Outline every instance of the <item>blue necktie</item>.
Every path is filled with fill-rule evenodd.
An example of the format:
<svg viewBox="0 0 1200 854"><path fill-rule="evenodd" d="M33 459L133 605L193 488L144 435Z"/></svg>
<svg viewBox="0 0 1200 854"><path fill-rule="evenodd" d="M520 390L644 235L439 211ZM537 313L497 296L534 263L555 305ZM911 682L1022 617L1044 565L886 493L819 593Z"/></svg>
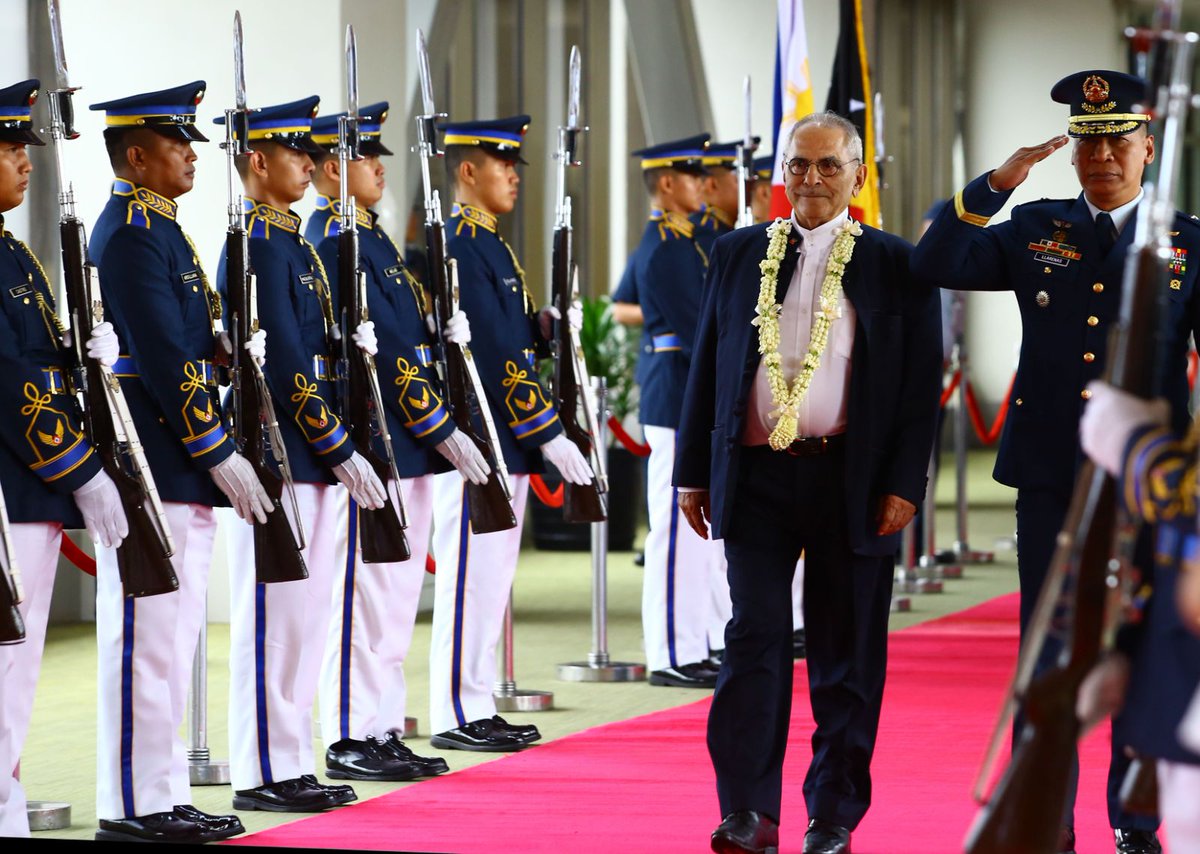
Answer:
<svg viewBox="0 0 1200 854"><path fill-rule="evenodd" d="M1117 237L1117 231L1113 220L1109 213L1101 211L1096 217L1095 222L1098 242L1103 256L1107 256L1115 244Z"/></svg>

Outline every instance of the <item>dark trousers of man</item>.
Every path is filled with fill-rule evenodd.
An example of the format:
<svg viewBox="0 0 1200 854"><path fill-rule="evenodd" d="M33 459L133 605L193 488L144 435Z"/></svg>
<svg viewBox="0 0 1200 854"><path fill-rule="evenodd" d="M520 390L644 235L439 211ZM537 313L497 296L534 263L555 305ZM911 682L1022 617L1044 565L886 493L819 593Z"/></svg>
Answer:
<svg viewBox="0 0 1200 854"><path fill-rule="evenodd" d="M1071 495L1049 490L1020 490L1016 504L1019 584L1020 590L1020 635L1024 638L1046 578L1053 555L1056 537L1064 525ZM1155 830L1159 825L1158 818L1132 815L1121 810L1119 792L1131 761L1115 743L1112 747L1106 790L1109 821L1112 828ZM1062 650L1064 638L1060 635L1050 634L1035 667L1035 673L1039 673L1055 665ZM1077 752L1073 757L1064 822L1067 827L1074 827L1073 812L1078 783L1079 768ZM1014 720L1014 741L1024 723L1019 714ZM1149 554L1139 541L1138 557Z"/></svg>
<svg viewBox="0 0 1200 854"><path fill-rule="evenodd" d="M787 744L793 684L792 632L790 584L802 548L806 553L804 602L810 699L817 730L812 735L813 759L803 785L809 816L854 829L868 809L871 796L869 766L875 744L885 678L887 634L893 571L893 558L856 556L850 549L845 514L844 452L841 446L823 455L796 457L761 446L744 448L731 522L725 541L733 614L725 632L726 649L708 721L708 746L715 769L721 814L750 809L780 818L783 761Z"/></svg>

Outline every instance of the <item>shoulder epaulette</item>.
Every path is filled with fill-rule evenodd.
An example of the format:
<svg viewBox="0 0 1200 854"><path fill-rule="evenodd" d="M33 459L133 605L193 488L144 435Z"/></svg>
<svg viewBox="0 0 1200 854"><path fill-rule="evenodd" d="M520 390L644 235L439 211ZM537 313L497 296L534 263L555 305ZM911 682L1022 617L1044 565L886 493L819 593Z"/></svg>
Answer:
<svg viewBox="0 0 1200 854"><path fill-rule="evenodd" d="M131 199L128 203L126 221L127 224L149 229L151 225L150 221L148 208L145 203L136 199Z"/></svg>

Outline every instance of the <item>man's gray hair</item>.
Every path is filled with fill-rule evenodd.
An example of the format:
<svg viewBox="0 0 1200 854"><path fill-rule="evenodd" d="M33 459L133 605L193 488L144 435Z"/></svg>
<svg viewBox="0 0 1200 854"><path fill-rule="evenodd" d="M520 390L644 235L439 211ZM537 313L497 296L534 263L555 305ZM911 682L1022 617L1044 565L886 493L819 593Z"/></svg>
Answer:
<svg viewBox="0 0 1200 854"><path fill-rule="evenodd" d="M831 111L822 111L808 114L795 123L788 134L785 144L785 152L789 151L795 135L802 128L812 126L840 130L844 137L844 145L852 159L856 159L861 162L863 158L863 141L855 125L840 115Z"/></svg>

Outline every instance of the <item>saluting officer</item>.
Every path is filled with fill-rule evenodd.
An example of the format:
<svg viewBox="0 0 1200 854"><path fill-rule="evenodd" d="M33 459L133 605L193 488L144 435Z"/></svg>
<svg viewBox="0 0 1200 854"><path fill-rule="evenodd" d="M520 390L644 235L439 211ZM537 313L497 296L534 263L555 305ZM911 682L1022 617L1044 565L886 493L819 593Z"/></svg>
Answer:
<svg viewBox="0 0 1200 854"><path fill-rule="evenodd" d="M447 226L447 252L457 261L462 311L477 319L471 346L488 405L508 472L517 527L484 535L472 533L463 479L454 471L434 477L434 550L437 566L430 669L432 743L435 747L485 751L516 751L541 737L535 725L511 725L497 715L492 691L496 678L496 647L519 556L521 529L530 474L543 471L543 456L571 483L589 484L593 473L575 445L564 436L556 408L537 377L536 358L547 356L552 310L538 312L515 253L499 233L499 216L511 212L517 200L521 141L531 118L524 116L444 125L445 164L454 189L455 202ZM578 325L575 312L567 321Z"/></svg>
<svg viewBox="0 0 1200 854"><path fill-rule="evenodd" d="M0 647L0 837L29 837L25 792L15 773L27 732L42 658L51 596L63 529L85 526L90 536L104 546L117 547L127 533L127 523L119 495L83 427L78 405L68 386L68 362L52 289L41 264L28 246L3 228L2 214L22 204L32 169L26 147L45 143L32 129L31 113L40 83L34 78L0 90L0 289L0 409L8 414L0 423L0 479L11 527L11 546L25 595L18 608L25 625L25 642ZM88 355L111 364L119 346L110 323L98 324L87 344Z"/></svg>
<svg viewBox="0 0 1200 854"><path fill-rule="evenodd" d="M172 559L180 590L139 599L124 598L114 550L102 548L97 553L98 743L97 840L200 842L223 838L243 830L236 816L209 816L189 806L189 777L185 746L180 736L204 604L216 522L213 507L227 497L242 518L264 517L273 507L249 463L237 453L223 426L213 365L215 350L214 323L220 316L219 298L210 287L191 240L176 223L177 199L193 187L196 157L191 142L208 140L195 126L195 110L205 91L204 81L92 105L106 114L105 144L115 175L112 193L91 234L88 253L98 268L103 302L121 343L121 355L114 365L162 499L175 547ZM262 356L260 339L250 353Z"/></svg>
<svg viewBox="0 0 1200 854"><path fill-rule="evenodd" d="M408 523L409 560L399 563L363 563L349 514L344 521L347 557L339 562L334 587L334 607L321 675L320 706L327 775L338 779L407 780L444 773L449 768L442 758L417 756L403 741L407 696L404 664L411 642L426 564L433 514L433 474L457 468L464 478L484 484L490 470L478 449L457 430L438 393L426 323L427 296L372 208L383 198L385 169L381 157L393 154L380 139L389 104L382 102L359 109L360 159L347 163L347 187L357 206L361 268L366 277L366 301L377 342L359 341L375 357ZM339 115L315 118L312 137L324 150L314 156L317 205L305 228L306 238L315 245L336 293L339 287L337 246L341 213L339 190L341 164L336 154ZM470 328L461 310L447 321L447 338L462 344L470 342Z"/></svg>
<svg viewBox="0 0 1200 854"><path fill-rule="evenodd" d="M234 808L289 812L313 812L356 799L349 786L323 786L316 781L312 739L312 709L316 694L347 510L346 492L336 487L339 480L357 503L374 510L384 505L383 486L367 461L356 451L337 413L327 348L334 315L327 277L313 247L300 235L301 218L289 209L308 190L314 166L310 155L322 153L309 134L319 100L316 96L253 111L249 116L249 153L235 160L244 188L250 266L256 275L259 322L271 340L270 357L262 367L276 410L292 472L299 515L306 542L302 553L310 576L304 580L270 584L258 583L246 557L254 553L251 528L239 525L229 538L229 555L243 566L231 579L230 674L230 769ZM217 273L220 290L228 290L224 256Z"/></svg>
<svg viewBox="0 0 1200 854"><path fill-rule="evenodd" d="M1022 318L1021 353L994 472L995 480L1018 489L1016 502L1022 633L1031 616L1064 521L1080 456L1078 425L1082 408L1092 393L1086 385L1102 373L1110 324L1117 318L1126 253L1135 230L1143 170L1154 159L1155 139L1147 130L1148 115L1134 109L1144 98L1144 81L1117 71L1089 70L1067 76L1054 85L1050 97L1071 107L1067 134L1015 152L1002 166L970 182L937 216L912 255L913 272L942 287L970 290L1014 290ZM1187 340L1200 326L1200 306L1194 266L1188 264L1189 251L1200 246L1200 228L1193 219L1179 213L1171 237L1174 248L1162 319L1161 392L1170 402L1177 430L1187 424ZM1070 157L1083 192L1076 199L1046 200L1016 206L1008 222L985 228L1037 163L1074 139ZM1156 819L1122 812L1118 794L1128 761L1115 740L1108 780L1109 817L1119 852L1157 852ZM1073 848L1073 822L1068 808L1060 849ZM1047 644L1041 664L1048 667L1059 654L1053 643Z"/></svg>

